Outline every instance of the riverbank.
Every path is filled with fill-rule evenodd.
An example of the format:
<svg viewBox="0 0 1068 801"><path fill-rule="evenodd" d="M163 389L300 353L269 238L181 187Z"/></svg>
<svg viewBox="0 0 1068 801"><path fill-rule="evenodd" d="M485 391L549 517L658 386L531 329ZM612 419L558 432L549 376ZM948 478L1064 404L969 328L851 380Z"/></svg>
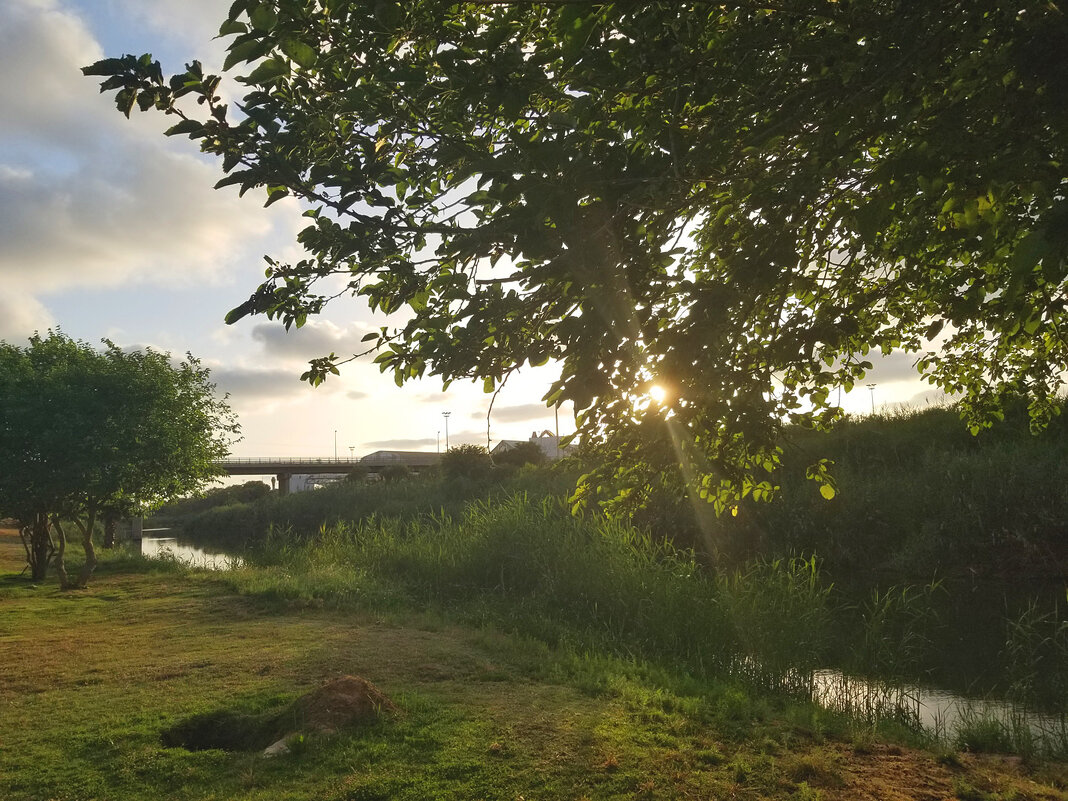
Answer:
<svg viewBox="0 0 1068 801"><path fill-rule="evenodd" d="M490 626L461 626L436 611L387 610L349 603L343 608L256 591L260 568L248 567L231 574L214 574L128 558L105 563L90 589L70 594L11 575L0 576L0 609L4 658L0 663L0 768L6 799L230 799L621 798L881 799L1068 799L1068 766L921 748L903 732L875 731L804 704L752 694L736 684L691 679L683 673L503 633ZM276 709L330 678L348 673L369 679L392 699L400 711L386 721L328 736L310 734L288 755L268 760L257 753L165 747L162 732L198 714L253 715ZM10 564L18 539L0 539L0 564Z"/></svg>

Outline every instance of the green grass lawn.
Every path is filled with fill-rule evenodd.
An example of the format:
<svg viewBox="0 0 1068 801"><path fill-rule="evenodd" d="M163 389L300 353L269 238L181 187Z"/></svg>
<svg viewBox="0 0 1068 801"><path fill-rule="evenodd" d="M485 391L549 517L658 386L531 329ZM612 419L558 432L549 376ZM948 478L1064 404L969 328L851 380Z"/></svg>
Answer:
<svg viewBox="0 0 1068 801"><path fill-rule="evenodd" d="M754 696L735 686L713 685L597 653L579 653L488 629L459 627L439 613L337 609L237 593L227 575L106 562L88 590L68 594L18 578L18 541L0 536L0 799L31 799L610 799L749 798L792 799L901 798L1068 799L1064 765L1030 765L999 758L937 753L893 741L805 705ZM164 747L160 738L166 729L198 713L269 713L333 676L363 675L394 700L399 710L392 718L331 736L311 735L288 755L268 759L256 753Z"/></svg>

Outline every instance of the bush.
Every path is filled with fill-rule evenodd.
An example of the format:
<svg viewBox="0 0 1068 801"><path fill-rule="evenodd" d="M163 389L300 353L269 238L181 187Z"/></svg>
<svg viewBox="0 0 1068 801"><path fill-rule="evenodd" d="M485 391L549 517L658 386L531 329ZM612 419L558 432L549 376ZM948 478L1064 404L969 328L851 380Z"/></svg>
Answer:
<svg viewBox="0 0 1068 801"><path fill-rule="evenodd" d="M407 466L402 464L393 464L383 468L380 474L383 480L387 482L393 482L407 478L412 474Z"/></svg>
<svg viewBox="0 0 1068 801"><path fill-rule="evenodd" d="M363 482L367 479L369 472L368 468L364 465L360 464L353 467L345 477L344 481L351 483L359 483Z"/></svg>
<svg viewBox="0 0 1068 801"><path fill-rule="evenodd" d="M484 447L475 445L461 445L449 449L442 457L440 462L443 475L446 479L466 479L479 480L487 478L493 469L493 463L488 452Z"/></svg>
<svg viewBox="0 0 1068 801"><path fill-rule="evenodd" d="M269 496L271 492L271 487L259 480L250 480L239 485L211 488L201 494L175 501L154 512L152 516L156 518L168 518L192 515L210 509L238 504L248 504Z"/></svg>

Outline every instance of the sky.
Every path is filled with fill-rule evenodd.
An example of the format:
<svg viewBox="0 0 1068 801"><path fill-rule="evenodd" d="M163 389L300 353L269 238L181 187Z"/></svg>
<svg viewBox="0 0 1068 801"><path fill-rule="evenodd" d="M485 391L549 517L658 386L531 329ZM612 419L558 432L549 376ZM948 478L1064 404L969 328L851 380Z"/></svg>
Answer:
<svg viewBox="0 0 1068 801"><path fill-rule="evenodd" d="M104 337L123 347L153 347L179 355L191 353L203 362L237 414L244 438L233 446L233 456L360 456L378 449L431 450L445 447L445 412L449 412L449 444L486 444L489 397L475 384L454 384L444 393L439 379L425 379L398 387L367 360L350 364L317 389L298 379L311 357L360 351L360 337L384 323L356 299L338 299L302 329L286 332L280 324L256 316L227 327L223 315L247 298L263 279L264 255L295 261L301 252L295 240L304 223L296 200L286 200L263 209L263 197L252 191L239 199L236 189L213 190L222 169L186 138L161 135L171 121L158 114L134 114L129 121L116 111L110 96L98 94L98 79L83 77L79 68L103 57L151 52L168 76L196 57L217 73L225 51L213 38L231 0L0 0L0 339L21 345L30 334L57 326L72 337L96 344ZM557 373L551 365L514 376L496 400L489 432L491 444L555 428L554 413L540 402ZM846 410L859 413L898 404L921 405L937 397L916 375L910 356L897 354L879 363L866 381L877 385L873 393L863 386L842 398ZM560 413L561 435L575 429L567 406Z"/></svg>

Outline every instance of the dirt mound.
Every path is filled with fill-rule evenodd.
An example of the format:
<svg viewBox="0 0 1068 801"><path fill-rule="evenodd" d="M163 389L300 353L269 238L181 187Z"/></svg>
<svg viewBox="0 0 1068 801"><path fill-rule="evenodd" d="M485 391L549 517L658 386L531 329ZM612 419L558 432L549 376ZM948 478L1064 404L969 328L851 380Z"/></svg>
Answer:
<svg viewBox="0 0 1068 801"><path fill-rule="evenodd" d="M395 711L395 705L370 682L358 676L343 676L332 680L300 697L287 707L257 712L223 709L196 715L178 723L161 733L161 742L168 747L183 747L189 750L220 749L230 751L260 750L274 742L272 754L288 752L284 744L288 737L301 733L333 734L348 726L376 721L382 714Z"/></svg>
<svg viewBox="0 0 1068 801"><path fill-rule="evenodd" d="M360 677L349 675L330 680L317 689L310 692L295 701L292 707L292 719L299 730L332 733L351 724L375 721L381 714L396 711L393 703L370 682Z"/></svg>

